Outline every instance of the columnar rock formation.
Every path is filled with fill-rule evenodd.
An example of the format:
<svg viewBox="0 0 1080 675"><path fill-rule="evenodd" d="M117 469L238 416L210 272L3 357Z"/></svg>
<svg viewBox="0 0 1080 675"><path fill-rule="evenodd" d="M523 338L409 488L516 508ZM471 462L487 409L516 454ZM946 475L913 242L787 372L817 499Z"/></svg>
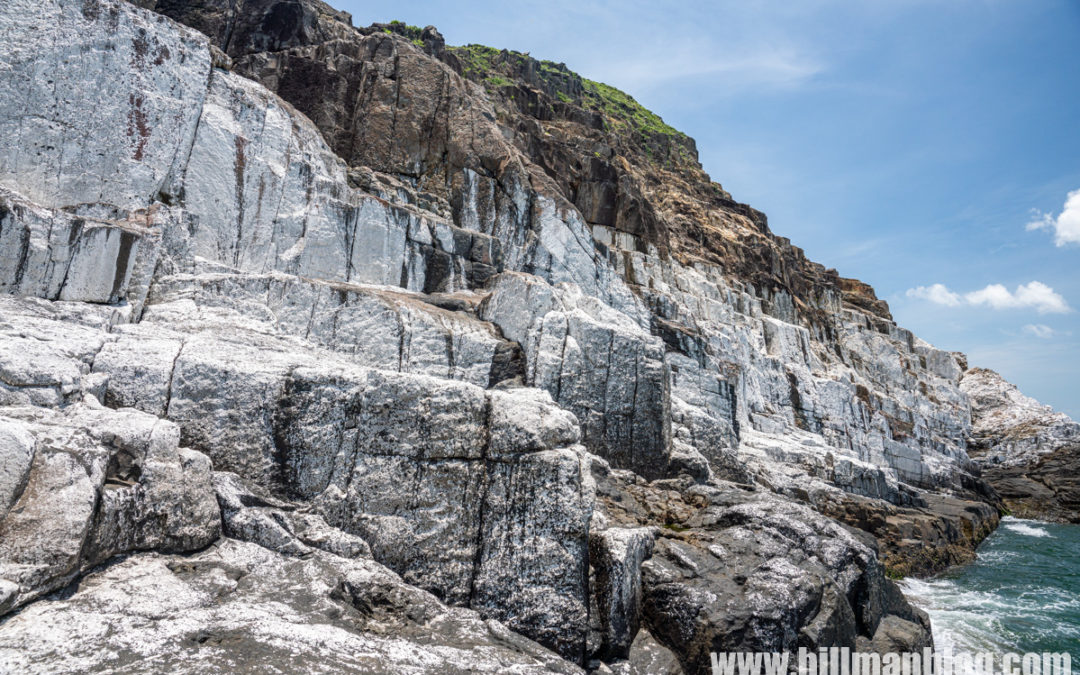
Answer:
<svg viewBox="0 0 1080 675"><path fill-rule="evenodd" d="M961 358L928 345L896 324L869 287L813 263L701 172L693 143L620 92L512 51L446 47L437 31L394 24L355 29L348 16L314 1L9 0L0 7L0 317L0 608L0 665L46 664L57 672L120 667L227 673L272 660L284 669L371 672L707 672L708 651L926 644L929 624L885 576L885 567L922 572L960 561L996 523L995 499L966 453L972 418ZM920 535L944 553L928 556L910 543Z"/></svg>

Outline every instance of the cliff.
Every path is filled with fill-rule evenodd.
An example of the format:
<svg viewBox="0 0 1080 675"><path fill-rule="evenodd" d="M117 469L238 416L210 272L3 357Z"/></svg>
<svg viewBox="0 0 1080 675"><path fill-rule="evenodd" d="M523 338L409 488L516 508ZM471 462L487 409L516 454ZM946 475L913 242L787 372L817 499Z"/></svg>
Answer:
<svg viewBox="0 0 1080 675"><path fill-rule="evenodd" d="M930 572L966 559L996 522L999 502L966 452L973 416L961 357L932 347L896 324L868 286L815 264L702 172L693 143L621 92L525 55L474 46L449 48L435 29L389 24L356 29L348 16L314 1L11 0L0 7L0 293L0 613L0 663L15 669L43 663L60 672L118 667L228 673L276 662L281 669L347 672L707 672L709 650L767 651L836 645L889 651L930 641L926 616L909 605L885 573Z"/></svg>
<svg viewBox="0 0 1080 675"><path fill-rule="evenodd" d="M995 372L987 369L973 368L964 374L960 385L972 402L973 425L968 453L981 468L987 480L1001 496L1006 507L1018 517L1061 522L1080 523L1080 428L1080 424L1025 395Z"/></svg>

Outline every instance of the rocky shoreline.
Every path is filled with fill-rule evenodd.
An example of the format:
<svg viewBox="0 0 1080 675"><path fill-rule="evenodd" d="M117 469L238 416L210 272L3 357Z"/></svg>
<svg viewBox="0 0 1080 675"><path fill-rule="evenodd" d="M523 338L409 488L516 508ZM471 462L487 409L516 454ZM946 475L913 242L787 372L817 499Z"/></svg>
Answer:
<svg viewBox="0 0 1080 675"><path fill-rule="evenodd" d="M1000 496L1004 510L1017 517L1063 523L1080 523L1080 482L1076 479L1080 468L1080 424L1023 394L993 371L975 368L965 373L960 385L972 399L973 426L969 452L987 481Z"/></svg>
<svg viewBox="0 0 1080 675"><path fill-rule="evenodd" d="M834 506L824 506L823 513L874 535L879 545L882 561L889 576L897 580L909 576L928 577L974 560L979 544L995 530L1001 517L1000 508L991 503L936 495L925 495L922 506L904 507L858 497L849 497Z"/></svg>
<svg viewBox="0 0 1080 675"><path fill-rule="evenodd" d="M1072 486L1057 476L1075 457L1046 439L1071 438L1071 421L1038 408L1050 431L1028 443L1032 408L1002 381L976 387L981 372L899 327L869 286L817 265L703 172L692 141L619 91L555 64L476 45L448 47L437 30L394 23L355 28L351 17L315 0L8 0L0 15L0 326L0 669L172 671L424 672L707 673L709 651L771 651L838 646L880 651L919 649L932 641L928 619L905 600L892 577L932 574L969 560L1004 508L1021 509L1023 491L1048 486L1064 509L1076 507ZM1017 423L1002 446L991 408Z"/></svg>

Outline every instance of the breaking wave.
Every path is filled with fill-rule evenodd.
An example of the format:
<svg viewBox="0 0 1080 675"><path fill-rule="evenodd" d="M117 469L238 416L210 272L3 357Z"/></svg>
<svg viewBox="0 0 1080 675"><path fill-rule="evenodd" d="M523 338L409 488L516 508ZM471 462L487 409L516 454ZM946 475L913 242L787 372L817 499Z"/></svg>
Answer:
<svg viewBox="0 0 1080 675"><path fill-rule="evenodd" d="M997 531L982 544L974 563L929 580L907 579L900 584L910 601L930 614L936 649L962 651L1071 652L1074 660L1080 657L1080 537L1080 526L1051 524L1005 517Z"/></svg>
<svg viewBox="0 0 1080 675"><path fill-rule="evenodd" d="M1022 535L1037 537L1048 537L1052 536L1046 529L1032 525L1035 521L1023 520L1010 517L1007 517L1002 520L1002 527Z"/></svg>

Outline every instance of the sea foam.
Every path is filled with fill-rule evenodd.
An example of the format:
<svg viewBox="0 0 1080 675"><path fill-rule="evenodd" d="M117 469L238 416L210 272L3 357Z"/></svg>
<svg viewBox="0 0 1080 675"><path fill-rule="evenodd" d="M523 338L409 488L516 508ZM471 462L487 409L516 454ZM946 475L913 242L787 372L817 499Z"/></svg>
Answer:
<svg viewBox="0 0 1080 675"><path fill-rule="evenodd" d="M1007 517L1002 520L1002 526L1013 532L1023 535L1035 537L1053 537L1047 530L1030 524L1037 521L1028 521Z"/></svg>

